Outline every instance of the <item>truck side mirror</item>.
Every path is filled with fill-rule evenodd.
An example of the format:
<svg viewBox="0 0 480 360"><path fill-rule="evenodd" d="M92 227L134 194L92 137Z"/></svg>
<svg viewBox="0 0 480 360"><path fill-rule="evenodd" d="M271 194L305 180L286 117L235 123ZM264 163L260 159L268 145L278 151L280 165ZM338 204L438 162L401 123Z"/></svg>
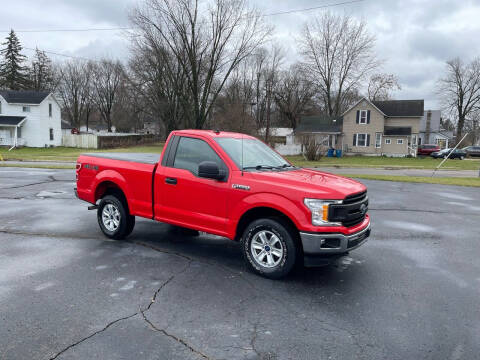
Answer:
<svg viewBox="0 0 480 360"><path fill-rule="evenodd" d="M198 169L198 176L204 178L208 178L218 180L223 180L225 177L225 171L220 169L217 163L212 161L204 161L199 164Z"/></svg>

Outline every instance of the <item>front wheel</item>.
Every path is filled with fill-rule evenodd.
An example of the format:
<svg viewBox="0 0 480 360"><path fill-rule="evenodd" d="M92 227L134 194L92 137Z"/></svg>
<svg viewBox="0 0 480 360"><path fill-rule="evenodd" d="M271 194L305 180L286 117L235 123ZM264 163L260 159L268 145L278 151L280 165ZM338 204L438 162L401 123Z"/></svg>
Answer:
<svg viewBox="0 0 480 360"><path fill-rule="evenodd" d="M465 157L464 156L460 156L460 160L464 160Z"/></svg>
<svg viewBox="0 0 480 360"><path fill-rule="evenodd" d="M253 271L265 277L273 279L278 279L284 277L291 271L295 264L297 256L297 248L295 244L295 231L285 222L281 219L277 218L267 218L256 220L249 224L245 230L241 240L243 253L248 267Z"/></svg>

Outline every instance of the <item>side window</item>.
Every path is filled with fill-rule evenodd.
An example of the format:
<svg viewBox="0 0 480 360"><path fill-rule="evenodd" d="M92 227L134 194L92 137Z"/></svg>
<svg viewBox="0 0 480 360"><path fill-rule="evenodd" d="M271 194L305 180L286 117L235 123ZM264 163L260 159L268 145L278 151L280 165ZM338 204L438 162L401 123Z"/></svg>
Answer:
<svg viewBox="0 0 480 360"><path fill-rule="evenodd" d="M190 171L195 175L198 175L198 167L201 162L206 161L212 161L217 163L220 168L225 168L224 163L211 147L204 141L199 139L187 137L181 137L178 144L174 161L173 167Z"/></svg>

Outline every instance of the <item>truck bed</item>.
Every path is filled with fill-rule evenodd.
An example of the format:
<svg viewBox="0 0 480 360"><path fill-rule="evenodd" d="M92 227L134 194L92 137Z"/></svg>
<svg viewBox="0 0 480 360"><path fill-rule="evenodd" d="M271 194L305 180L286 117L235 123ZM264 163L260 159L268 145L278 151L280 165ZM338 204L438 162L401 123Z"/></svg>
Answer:
<svg viewBox="0 0 480 360"><path fill-rule="evenodd" d="M85 153L81 155L93 157L103 158L107 159L125 161L141 163L154 165L158 162L160 158L160 154L146 153Z"/></svg>

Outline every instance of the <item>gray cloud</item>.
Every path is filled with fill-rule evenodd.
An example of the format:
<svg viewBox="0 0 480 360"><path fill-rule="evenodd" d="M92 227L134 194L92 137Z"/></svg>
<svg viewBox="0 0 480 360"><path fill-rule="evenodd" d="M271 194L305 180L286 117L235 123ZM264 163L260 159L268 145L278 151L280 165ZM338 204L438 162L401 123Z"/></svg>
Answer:
<svg viewBox="0 0 480 360"><path fill-rule="evenodd" d="M397 74L403 89L396 94L399 98L424 98L428 107L437 107L436 84L445 69L445 61L456 56L467 59L480 55L480 24L478 20L480 16L480 2L476 0L457 1L453 0L366 0L360 3L329 8L329 10L341 14L345 13L367 22L369 30L377 37L377 53L385 62L382 71ZM0 13L0 30L15 29L109 27L124 26L128 24L128 11L140 0L17 0L3 4ZM128 54L128 41L118 32L91 32L85 33L24 33L18 34L25 47L38 47L46 50L92 58L104 56L126 58ZM268 17L264 18L275 27L273 39L283 45L287 62L293 62L299 59L297 40L304 22L325 10L305 12ZM337 0L265 0L261 1L250 0L251 4L264 13L270 13L294 9L311 7L334 3Z"/></svg>

